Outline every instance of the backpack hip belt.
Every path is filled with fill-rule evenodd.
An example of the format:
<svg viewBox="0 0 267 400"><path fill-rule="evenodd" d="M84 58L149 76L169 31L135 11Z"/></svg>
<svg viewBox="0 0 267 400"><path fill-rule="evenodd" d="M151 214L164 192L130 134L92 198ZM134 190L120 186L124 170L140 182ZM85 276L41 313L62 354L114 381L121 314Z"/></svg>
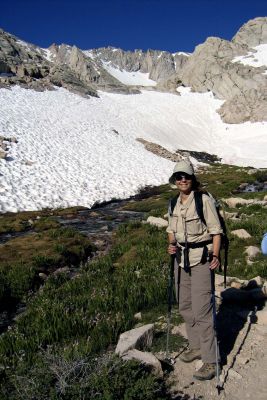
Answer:
<svg viewBox="0 0 267 400"><path fill-rule="evenodd" d="M212 244L212 239L208 240L199 242L186 242L188 243L182 242L180 243L178 242L179 245L183 247L186 247L194 249L195 248L201 248L207 246L208 244Z"/></svg>

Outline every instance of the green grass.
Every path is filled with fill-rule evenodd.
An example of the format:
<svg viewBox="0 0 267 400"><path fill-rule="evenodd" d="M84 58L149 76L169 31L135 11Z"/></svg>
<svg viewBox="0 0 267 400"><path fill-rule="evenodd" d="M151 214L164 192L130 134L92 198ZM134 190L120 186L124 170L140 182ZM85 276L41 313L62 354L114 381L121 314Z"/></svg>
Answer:
<svg viewBox="0 0 267 400"><path fill-rule="evenodd" d="M12 329L0 336L0 355L3 365L17 371L21 349L27 349L27 353L23 353L23 362L24 368L38 362L36 358L39 350L49 347L54 348L60 348L64 355L69 359L79 356L96 354L111 345L115 344L120 333L134 326L134 315L138 310L149 309L166 302L167 294L168 258L166 251L166 237L165 232L153 227L136 223L131 223L120 227L116 233L114 246L109 254L84 266L77 277L71 280L66 276L62 275L50 277L40 293L32 299L27 308L27 312L21 315ZM132 255L131 250L132 246L136 246L136 254ZM127 261L122 262L122 257L128 254Z"/></svg>
<svg viewBox="0 0 267 400"><path fill-rule="evenodd" d="M60 267L74 265L78 266L82 260L84 262L94 249L89 240L84 236L72 229L65 228L48 229L47 225L46 228L37 233L33 233L12 239L5 243L0 245L0 309L7 309L14 306L18 301L25 301L30 290L34 290L40 286L39 272L43 272L48 274ZM54 228L53 222L51 227Z"/></svg>
<svg viewBox="0 0 267 400"><path fill-rule="evenodd" d="M65 209L57 209L53 210L49 209L45 209L38 211L27 211L15 213L10 212L0 215L0 233L17 232L21 232L34 229L36 230L40 230L55 228L59 226L57 222L53 220L53 216L63 216L68 217L77 215L78 211L85 210L87 209L83 207L73 207Z"/></svg>
<svg viewBox="0 0 267 400"><path fill-rule="evenodd" d="M62 399L89 398L90 390L96 390L101 399L138 399L138 392L142 399L161 398L161 385L149 374L143 374L142 368L123 364L118 365L116 360L100 366L96 373L88 367L83 371L82 380L79 370L75 376L70 374L66 379L67 385L65 392L60 394L58 389L62 384L55 372L68 363L72 365L78 360L98 359L100 353L114 348L120 333L135 326L137 322L134 318L134 313L142 311L142 324L156 322L156 336L153 346L153 351L164 351L166 344L165 330L167 310L167 289L169 269L169 257L166 251L167 241L165 230L135 222L121 225L113 235L113 243L108 254L83 265L75 279L64 273L48 278L42 289L28 300L26 312L20 315L13 327L0 336L0 380L2 384L2 398L18 399L25 398L24 384L29 398L44 399ZM0 265L0 295L5 300L7 295L22 298L36 278L36 271L48 272L56 266L62 266L85 258L88 242L74 230L49 226L52 216L48 214L33 222L38 232L29 234L26 240L22 238L12 240L1 246ZM252 278L259 275L267 279L267 259L259 254L252 265L247 265L244 250L247 245L259 245L267 224L267 210L257 205L242 206L232 210L225 206L226 211L237 211L240 215L245 214L240 221L227 221L230 241L228 274L242 278ZM206 173L201 174L199 178L216 198L230 197L241 182L253 182L258 175L248 175L246 169L216 164ZM167 185L151 190L151 196L138 202L130 202L127 209L145 212L149 215L162 216L167 212L168 199L175 194ZM12 224L9 215L6 224L1 220L0 227L12 225L14 229L31 229L26 219L13 217ZM242 240L230 234L231 230L245 228L253 237L247 240ZM179 335L171 335L170 350L177 350L184 343ZM235 194L238 198L263 198L264 193L256 194ZM181 319L174 306L172 317L172 324L179 324ZM57 210L66 217L75 211Z"/></svg>

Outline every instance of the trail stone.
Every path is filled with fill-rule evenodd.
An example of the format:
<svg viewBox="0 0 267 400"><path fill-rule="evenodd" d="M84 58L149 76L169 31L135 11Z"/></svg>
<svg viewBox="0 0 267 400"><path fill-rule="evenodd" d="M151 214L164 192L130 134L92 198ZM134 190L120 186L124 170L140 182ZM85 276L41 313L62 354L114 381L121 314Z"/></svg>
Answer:
<svg viewBox="0 0 267 400"><path fill-rule="evenodd" d="M142 320L142 316L141 312L139 312L135 314L134 317L136 320Z"/></svg>
<svg viewBox="0 0 267 400"><path fill-rule="evenodd" d="M201 360L197 360L195 363L195 370L198 371L203 365L203 361Z"/></svg>
<svg viewBox="0 0 267 400"><path fill-rule="evenodd" d="M267 336L267 325L260 325L256 324L255 327L256 331L262 336Z"/></svg>
<svg viewBox="0 0 267 400"><path fill-rule="evenodd" d="M215 274L215 286L223 286L224 284L224 277L223 275Z"/></svg>
<svg viewBox="0 0 267 400"><path fill-rule="evenodd" d="M223 212L223 211L219 213L223 216L222 217L228 220L240 220L240 218L238 214L238 212L229 212L225 211Z"/></svg>
<svg viewBox="0 0 267 400"><path fill-rule="evenodd" d="M242 283L234 281L230 283L232 284L230 285L232 289L233 288L240 289L242 287Z"/></svg>
<svg viewBox="0 0 267 400"><path fill-rule="evenodd" d="M234 369L230 369L228 372L229 377L232 377L230 378L241 380L243 378L241 374L240 374L236 371Z"/></svg>
<svg viewBox="0 0 267 400"><path fill-rule="evenodd" d="M125 332L121 334L114 353L121 355L130 350L135 348L140 349L151 346L153 338L154 328L154 324L148 324Z"/></svg>
<svg viewBox="0 0 267 400"><path fill-rule="evenodd" d="M166 219L154 217L153 216L149 216L147 219L147 222L152 225L159 227L167 227L168 225L168 221L164 220Z"/></svg>
<svg viewBox="0 0 267 400"><path fill-rule="evenodd" d="M233 198L222 199L230 208L234 208L238 205L246 205L253 204L254 200L252 199L245 199L238 197L231 197Z"/></svg>
<svg viewBox="0 0 267 400"><path fill-rule="evenodd" d="M257 311L257 315L256 313L257 318L257 322L259 325L263 325L266 326L267 324L267 309L265 308L262 310Z"/></svg>
<svg viewBox="0 0 267 400"><path fill-rule="evenodd" d="M0 150L0 159L5 159L7 155L6 151L4 151L1 147Z"/></svg>
<svg viewBox="0 0 267 400"><path fill-rule="evenodd" d="M151 368L151 372L155 375L162 378L163 377L163 373L160 362L152 353L148 352L143 352L136 349L133 349L128 351L122 355L122 359L126 361L131 360L135 360L150 367Z"/></svg>
<svg viewBox="0 0 267 400"><path fill-rule="evenodd" d="M237 358L237 362L242 365L246 365L245 364L249 363L250 359L248 357L244 357L239 355Z"/></svg>
<svg viewBox="0 0 267 400"><path fill-rule="evenodd" d="M249 259L253 259L254 258L261 252L259 248L260 247L254 246L249 246L247 247L246 248L245 253L246 253Z"/></svg>
<svg viewBox="0 0 267 400"><path fill-rule="evenodd" d="M188 339L187 333L186 331L186 327L185 323L183 323L181 324L173 327L173 328L171 332L171 333L175 335L176 334L178 334L182 336L187 339Z"/></svg>
<svg viewBox="0 0 267 400"><path fill-rule="evenodd" d="M38 275L44 282L48 277L45 273L40 272Z"/></svg>
<svg viewBox="0 0 267 400"><path fill-rule="evenodd" d="M237 229L239 230L235 230L231 231L232 234L240 238L245 239L251 238L251 235L244 229Z"/></svg>

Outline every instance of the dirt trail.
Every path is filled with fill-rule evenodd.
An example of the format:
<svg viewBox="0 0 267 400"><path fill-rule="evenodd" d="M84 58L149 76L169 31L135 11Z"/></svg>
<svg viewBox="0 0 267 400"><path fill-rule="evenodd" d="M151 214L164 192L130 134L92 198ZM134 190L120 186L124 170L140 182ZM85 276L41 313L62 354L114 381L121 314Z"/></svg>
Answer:
<svg viewBox="0 0 267 400"><path fill-rule="evenodd" d="M251 323L246 320L249 310L237 306L229 305L220 308L218 315L218 331L220 342L220 349L223 367L220 377L220 381L222 389L219 396L216 387L216 380L206 381L201 381L195 380L192 376L195 370L200 368L202 361L195 361L189 364L185 364L178 359L175 364L174 369L169 378L172 383L172 388L173 398L177 400L211 400L215 399L236 400L252 399L255 400L267 400L267 325L262 325Z"/></svg>

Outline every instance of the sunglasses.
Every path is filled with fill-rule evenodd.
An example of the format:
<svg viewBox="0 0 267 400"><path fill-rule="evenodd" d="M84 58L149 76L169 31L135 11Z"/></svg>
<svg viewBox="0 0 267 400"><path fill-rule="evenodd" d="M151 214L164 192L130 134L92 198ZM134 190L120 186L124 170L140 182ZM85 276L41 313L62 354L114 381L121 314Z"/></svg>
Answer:
<svg viewBox="0 0 267 400"><path fill-rule="evenodd" d="M186 173L182 173L178 172L179 173L175 173L174 176L175 180L179 181L183 179L188 180L192 180L192 175L190 175Z"/></svg>

